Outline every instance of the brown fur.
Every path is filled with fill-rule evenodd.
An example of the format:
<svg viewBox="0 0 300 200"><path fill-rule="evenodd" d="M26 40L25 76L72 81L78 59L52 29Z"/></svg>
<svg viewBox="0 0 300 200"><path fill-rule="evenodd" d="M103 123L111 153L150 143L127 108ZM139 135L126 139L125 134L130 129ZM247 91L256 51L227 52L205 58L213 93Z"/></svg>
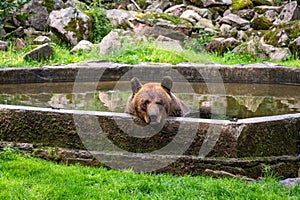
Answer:
<svg viewBox="0 0 300 200"><path fill-rule="evenodd" d="M149 83L142 85L138 79L134 77L131 81L131 85L133 94L128 99L125 112L129 113L138 117L145 121L147 123L159 123L164 120L167 116L178 117L184 116L188 112L188 108L183 104L181 100L174 95L171 91L172 86L173 82L171 78L167 76L163 78L162 83Z"/></svg>

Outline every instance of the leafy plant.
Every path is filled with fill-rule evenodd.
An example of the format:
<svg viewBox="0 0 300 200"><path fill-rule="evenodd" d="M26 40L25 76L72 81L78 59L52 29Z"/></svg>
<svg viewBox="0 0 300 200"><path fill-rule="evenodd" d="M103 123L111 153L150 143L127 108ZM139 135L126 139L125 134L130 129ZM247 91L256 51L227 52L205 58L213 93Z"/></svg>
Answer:
<svg viewBox="0 0 300 200"><path fill-rule="evenodd" d="M105 36L112 30L112 22L106 16L105 12L102 7L101 0L94 0L92 4L91 2L91 9L87 12L89 12L93 19L93 42L95 43L99 43L103 38Z"/></svg>
<svg viewBox="0 0 300 200"><path fill-rule="evenodd" d="M12 18L17 16L18 15L23 15L26 13L21 12L20 9L24 4L29 2L29 0L6 0L0 2L0 29L3 29L8 21L12 19ZM1 38L1 33L0 36Z"/></svg>

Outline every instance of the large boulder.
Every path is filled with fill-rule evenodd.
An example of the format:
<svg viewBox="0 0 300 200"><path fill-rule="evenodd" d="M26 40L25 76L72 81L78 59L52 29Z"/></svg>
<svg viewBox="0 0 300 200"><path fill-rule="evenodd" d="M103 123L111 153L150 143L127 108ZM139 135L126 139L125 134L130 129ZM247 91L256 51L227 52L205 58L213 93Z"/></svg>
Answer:
<svg viewBox="0 0 300 200"><path fill-rule="evenodd" d="M183 41L186 37L192 33L193 29L192 23L191 23L186 19L178 17L177 16L165 13L146 13L144 14L139 14L129 20L130 24L131 27L136 34L140 36L153 37L157 38L157 37L161 35L164 36L177 40Z"/></svg>
<svg viewBox="0 0 300 200"><path fill-rule="evenodd" d="M299 8L297 4L297 1L292 1L284 6L281 12L277 18L274 22L275 26L276 25L283 23L289 22L295 20L299 20L300 18L300 12Z"/></svg>
<svg viewBox="0 0 300 200"><path fill-rule="evenodd" d="M117 32L111 31L109 34L104 37L99 45L100 51L100 55L105 55L109 54L114 50L120 49L122 45L120 36L119 35Z"/></svg>
<svg viewBox="0 0 300 200"><path fill-rule="evenodd" d="M42 5L41 1L37 0L34 0L29 3L25 4L22 10L22 12L30 14L26 22L26 25L30 27L32 27L37 30L43 31L44 30L48 27L48 23L49 13L46 7Z"/></svg>
<svg viewBox="0 0 300 200"><path fill-rule="evenodd" d="M75 46L79 41L84 40L90 40L92 36L92 21L89 16L84 13L78 9L73 7L68 7L70 8L62 9L57 11L55 10L51 12L49 17L50 25L51 30L61 39Z"/></svg>

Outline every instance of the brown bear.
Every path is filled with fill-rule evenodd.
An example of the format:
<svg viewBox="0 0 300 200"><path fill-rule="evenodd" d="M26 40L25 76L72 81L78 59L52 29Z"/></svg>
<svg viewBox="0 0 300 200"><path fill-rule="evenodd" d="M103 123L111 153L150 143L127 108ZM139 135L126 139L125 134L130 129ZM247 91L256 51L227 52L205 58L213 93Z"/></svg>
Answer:
<svg viewBox="0 0 300 200"><path fill-rule="evenodd" d="M181 117L188 113L189 111L188 107L177 97L171 92L173 81L171 77L165 76L161 82L162 83L149 83L142 85L139 80L139 79L135 77L131 79L131 84L132 94L128 99L125 112L136 116L143 120L148 124L156 124L160 123L168 116L177 117Z"/></svg>

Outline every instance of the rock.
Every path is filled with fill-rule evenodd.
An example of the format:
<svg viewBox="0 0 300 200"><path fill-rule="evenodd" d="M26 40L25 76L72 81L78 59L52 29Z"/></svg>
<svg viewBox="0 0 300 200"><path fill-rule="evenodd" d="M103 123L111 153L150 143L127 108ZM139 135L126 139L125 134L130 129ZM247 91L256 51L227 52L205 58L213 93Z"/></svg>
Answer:
<svg viewBox="0 0 300 200"><path fill-rule="evenodd" d="M188 20L193 23L194 22L196 22L200 20L201 18L201 17L198 13L193 10L187 10L183 12L180 17L183 18L187 19Z"/></svg>
<svg viewBox="0 0 300 200"><path fill-rule="evenodd" d="M254 6L254 11L259 14L263 14L267 12L268 11L273 11L279 14L281 12L282 8L278 6L256 6L255 8Z"/></svg>
<svg viewBox="0 0 300 200"><path fill-rule="evenodd" d="M217 38L213 39L210 43L209 42L205 48L206 51L209 52L215 52L221 54L225 53L224 52L232 50L239 45L240 45L240 42L234 38L232 37L230 38Z"/></svg>
<svg viewBox="0 0 300 200"><path fill-rule="evenodd" d="M49 37L45 36L39 36L33 40L35 44L40 44L38 45L42 44L49 43L51 42L51 39Z"/></svg>
<svg viewBox="0 0 300 200"><path fill-rule="evenodd" d="M86 40L82 40L73 48L72 48L70 52L73 53L78 52L80 50L84 51L88 51L92 50L92 49L94 45L94 44Z"/></svg>
<svg viewBox="0 0 300 200"><path fill-rule="evenodd" d="M225 23L237 28L237 29L242 30L248 30L250 27L250 23L249 21L242 18L235 14L229 14L221 19L221 23Z"/></svg>
<svg viewBox="0 0 300 200"><path fill-rule="evenodd" d="M162 13L163 14L157 13L147 13L145 14L140 14L135 17L136 18L131 18L129 21L131 27L136 34L140 36L152 37L156 38L160 35L162 35L176 40L183 41L187 36L191 34L192 30L192 24L185 19L174 16L174 15L170 16L170 14Z"/></svg>
<svg viewBox="0 0 300 200"><path fill-rule="evenodd" d="M185 4L178 4L180 5L176 5L169 8L164 11L164 13L167 13L172 14L176 16L181 16L184 11L185 6L186 8ZM187 9L189 9L188 7Z"/></svg>
<svg viewBox="0 0 300 200"><path fill-rule="evenodd" d="M251 21L251 27L255 30L267 30L273 25L272 21L273 20L267 17L268 16L261 14L263 15L260 15L256 14Z"/></svg>
<svg viewBox="0 0 300 200"><path fill-rule="evenodd" d="M104 37L99 45L100 51L100 55L106 55L110 53L114 50L120 49L122 45L119 35L117 32L111 31L109 34Z"/></svg>
<svg viewBox="0 0 300 200"><path fill-rule="evenodd" d="M49 43L45 43L45 44L39 46L26 54L25 53L24 59L28 61L29 60L45 60L49 58L50 58L51 54L52 56L54 52L52 47Z"/></svg>
<svg viewBox="0 0 300 200"><path fill-rule="evenodd" d="M28 45L27 44L23 38L17 38L15 42L15 47L18 51L22 51L20 50Z"/></svg>
<svg viewBox="0 0 300 200"><path fill-rule="evenodd" d="M217 28L213 25L213 24L212 20L207 19L203 18L199 19L197 23L196 23L194 27L200 29L198 28L202 29L207 28L214 30Z"/></svg>
<svg viewBox="0 0 300 200"><path fill-rule="evenodd" d="M284 23L295 20L299 20L300 18L300 11L297 4L297 1L292 1L284 6L281 12L277 18L274 22L274 25L278 25L279 24Z"/></svg>
<svg viewBox="0 0 300 200"><path fill-rule="evenodd" d="M32 27L37 30L43 31L44 30L48 27L49 23L48 25L49 12L48 12L46 7L43 6L39 0L32 0L31 3L29 3L25 4L22 10L22 12L30 14L27 20L26 25Z"/></svg>
<svg viewBox="0 0 300 200"><path fill-rule="evenodd" d="M107 10L105 11L106 15L106 17L110 19L112 22L114 27L128 27L128 21L129 19L137 14L137 12L131 11L122 10L118 9L110 9L112 10Z"/></svg>
<svg viewBox="0 0 300 200"><path fill-rule="evenodd" d="M211 20L213 19L213 15L212 11L208 10L210 9L204 8L200 8L193 6L187 6L187 9L192 10L193 10L199 14L202 18L211 19Z"/></svg>
<svg viewBox="0 0 300 200"><path fill-rule="evenodd" d="M1 41L0 39L0 51L8 51L8 43L4 41Z"/></svg>
<svg viewBox="0 0 300 200"><path fill-rule="evenodd" d="M160 35L156 40L156 43L158 47L172 51L176 51L179 52L183 50L182 46L181 46L179 41Z"/></svg>
<svg viewBox="0 0 300 200"><path fill-rule="evenodd" d="M252 9L244 9L242 10L232 10L232 13L237 15L242 18L247 20L251 20L254 16L255 15L255 11Z"/></svg>
<svg viewBox="0 0 300 200"><path fill-rule="evenodd" d="M300 184L300 178L289 178L279 181L279 183L285 186L292 187L299 186Z"/></svg>
<svg viewBox="0 0 300 200"><path fill-rule="evenodd" d="M157 9L161 9L162 11L169 7L170 7L171 4L170 1L161 0L157 0L153 2L152 1L152 5L151 3L147 8L147 10Z"/></svg>
<svg viewBox="0 0 300 200"><path fill-rule="evenodd" d="M67 42L73 45L75 45L81 40L86 39L84 40L88 40L91 38L92 34L92 28L91 19L84 13L78 9L71 7L67 8L56 11L52 11L49 16L50 26L51 30L56 34L62 39Z"/></svg>
<svg viewBox="0 0 300 200"><path fill-rule="evenodd" d="M203 1L203 6L204 8L211 7L227 6L231 5L232 4L232 0L220 0L222 1L215 0L217 1L213 0L203 0L202 3Z"/></svg>
<svg viewBox="0 0 300 200"><path fill-rule="evenodd" d="M272 26L272 29L265 31L264 36L264 41L268 44L272 45L273 46L283 46L285 47L289 45L289 41L291 41L299 36L300 24L300 20L297 20L284 24L279 25L281 26Z"/></svg>
<svg viewBox="0 0 300 200"><path fill-rule="evenodd" d="M271 45L267 44L264 42L264 38L262 37L260 41L260 49L262 49L268 56L270 58L275 61L282 61L287 59L291 54L289 50L290 49L282 48L278 48Z"/></svg>
<svg viewBox="0 0 300 200"><path fill-rule="evenodd" d="M229 35L232 31L233 30L232 26L231 26L227 24L222 24L220 28L221 33L224 35ZM236 30L235 28L234 30Z"/></svg>
<svg viewBox="0 0 300 200"><path fill-rule="evenodd" d="M289 48L291 52L293 55L297 55L298 58L300 58L300 53L299 55L300 49L300 37L297 37L296 39L292 41L289 45Z"/></svg>

